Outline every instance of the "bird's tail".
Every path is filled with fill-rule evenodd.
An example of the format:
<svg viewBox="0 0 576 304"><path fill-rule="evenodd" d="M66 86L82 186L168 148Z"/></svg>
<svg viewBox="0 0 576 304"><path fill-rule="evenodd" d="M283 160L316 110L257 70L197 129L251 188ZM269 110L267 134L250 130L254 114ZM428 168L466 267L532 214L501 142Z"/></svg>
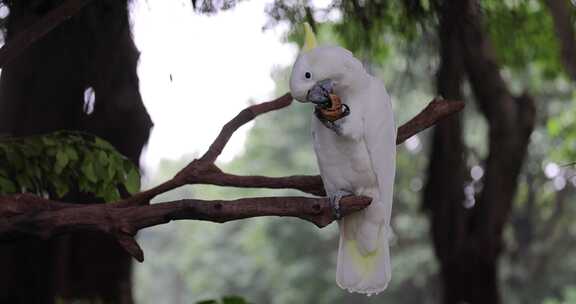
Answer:
<svg viewBox="0 0 576 304"><path fill-rule="evenodd" d="M392 234L383 202L373 202L368 208L339 220L340 236L337 266L337 282L340 287L349 291L370 295L377 294L386 288L391 278L391 270L389 246L389 240Z"/></svg>

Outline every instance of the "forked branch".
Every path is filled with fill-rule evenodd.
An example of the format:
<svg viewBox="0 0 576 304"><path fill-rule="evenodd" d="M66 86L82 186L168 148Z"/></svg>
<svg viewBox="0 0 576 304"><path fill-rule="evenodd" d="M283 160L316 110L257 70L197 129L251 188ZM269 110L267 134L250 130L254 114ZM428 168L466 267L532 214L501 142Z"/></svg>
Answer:
<svg viewBox="0 0 576 304"><path fill-rule="evenodd" d="M239 176L222 172L214 163L233 134L238 128L262 114L289 106L293 98L288 93L277 99L248 107L227 123L204 155L193 161L169 180L158 186L136 194L126 200L104 204L76 204L53 201L27 194L0 197L0 240L11 240L31 236L45 238L74 231L97 231L109 234L115 237L124 249L139 261L143 261L143 252L133 237L139 230L174 220L199 220L217 222L223 222L261 216L286 216L299 218L323 227L334 221L333 211L326 198L294 197L279 197L245 198L232 201L208 201L192 199L149 204L150 200L158 195L187 184L208 184L224 186L281 189L296 189L306 193L323 196L324 190L320 176L291 176L287 177ZM460 111L465 105L461 102L435 99L420 113L398 129L397 145L410 137L431 126L443 118ZM367 207L370 203L371 198L359 196L348 196L341 201L341 212L343 216Z"/></svg>

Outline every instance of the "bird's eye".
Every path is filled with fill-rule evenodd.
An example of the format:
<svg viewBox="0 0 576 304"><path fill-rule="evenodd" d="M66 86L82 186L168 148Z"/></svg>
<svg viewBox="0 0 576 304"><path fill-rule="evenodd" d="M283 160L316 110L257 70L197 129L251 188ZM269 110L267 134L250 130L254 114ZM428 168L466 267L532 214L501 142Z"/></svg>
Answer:
<svg viewBox="0 0 576 304"><path fill-rule="evenodd" d="M311 73L310 72L306 72L305 74L305 78L308 79L312 78L311 77Z"/></svg>

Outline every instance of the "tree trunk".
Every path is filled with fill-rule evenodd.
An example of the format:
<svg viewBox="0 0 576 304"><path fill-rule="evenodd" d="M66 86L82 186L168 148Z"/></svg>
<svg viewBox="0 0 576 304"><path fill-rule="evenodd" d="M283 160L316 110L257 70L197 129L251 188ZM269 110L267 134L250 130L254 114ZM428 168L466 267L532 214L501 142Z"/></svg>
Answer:
<svg viewBox="0 0 576 304"><path fill-rule="evenodd" d="M445 303L458 303L460 297L457 292L464 289L458 285L458 266L454 264L460 259L466 232L466 221L468 213L463 204L465 200L464 187L467 169L465 161L465 150L462 131L462 113L448 118L435 126L433 136L428 172L428 179L423 194L423 202L425 210L429 212L431 223L431 232L435 252L441 266L441 276L443 283L443 295ZM439 15L440 64L436 82L438 94L450 100L463 100L462 85L465 76L461 51L456 24L458 13L452 5L445 3L441 8Z"/></svg>
<svg viewBox="0 0 576 304"><path fill-rule="evenodd" d="M122 153L137 164L152 124L140 97L136 69L139 54L131 38L127 0L99 0L89 5L78 15L65 22L29 48L7 65L2 71L0 82L0 134L4 133L19 136L50 132L63 129L87 131L108 140ZM0 283L3 287L0 291L0 303L54 303L56 298L69 299L97 299L107 303L132 303L131 288L131 258L112 240L105 236L87 233L79 233L47 241L29 240L11 244L2 244L0 248ZM61 0L7 1L10 9L7 26L7 44L15 36L62 2ZM85 90L91 88L96 92L93 110L89 115L85 110ZM66 197L71 201L96 201L93 197L73 194Z"/></svg>
<svg viewBox="0 0 576 304"><path fill-rule="evenodd" d="M424 207L430 212L432 234L435 251L441 265L444 303L501 303L498 287L498 259L501 253L503 228L508 219L516 189L518 176L525 157L530 135L534 125L534 103L528 96L514 97L510 94L501 76L489 42L482 28L477 0L445 0L440 8L439 34L441 45L441 63L437 79L438 93L450 99L462 99L461 85L464 75L470 81L475 101L489 125L489 155L483 162L485 172L479 195L465 196L464 189L468 183L462 135L461 117L454 117L436 127L431 154L428 179L423 196Z"/></svg>
<svg viewBox="0 0 576 304"><path fill-rule="evenodd" d="M576 81L576 32L574 28L576 20L574 20L574 12L576 8L572 7L571 6L570 0L543 0L549 10L553 20L555 32L560 49L560 57L565 69L569 76L574 81Z"/></svg>

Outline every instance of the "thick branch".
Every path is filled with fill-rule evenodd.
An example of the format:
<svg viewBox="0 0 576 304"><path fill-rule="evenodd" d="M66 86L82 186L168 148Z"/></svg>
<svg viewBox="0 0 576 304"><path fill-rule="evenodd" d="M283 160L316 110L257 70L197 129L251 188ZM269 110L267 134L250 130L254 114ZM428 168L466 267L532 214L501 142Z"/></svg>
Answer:
<svg viewBox="0 0 576 304"><path fill-rule="evenodd" d="M0 219L0 240L10 240L32 236L45 239L60 234L76 231L95 231L110 234L115 237L124 248L139 261L143 261L143 253L132 237L141 229L166 223L173 220L200 220L221 223L241 219L264 216L273 216L296 217L310 222L321 228L331 223L334 219L332 206L326 198L280 197L246 198L230 201L208 201L189 199L142 206L131 206L123 207L116 204L94 204L86 205L62 203L46 200L27 194L0 197ZM372 199L366 197L352 196L341 199L341 211L344 216L367 207Z"/></svg>

